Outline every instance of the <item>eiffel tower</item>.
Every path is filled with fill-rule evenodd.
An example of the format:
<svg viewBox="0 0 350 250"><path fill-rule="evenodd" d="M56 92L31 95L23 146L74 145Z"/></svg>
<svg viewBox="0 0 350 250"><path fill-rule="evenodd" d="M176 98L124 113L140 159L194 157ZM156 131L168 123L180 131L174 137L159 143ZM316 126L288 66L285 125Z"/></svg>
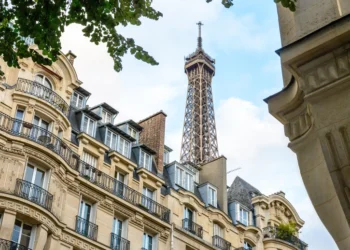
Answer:
<svg viewBox="0 0 350 250"><path fill-rule="evenodd" d="M215 74L215 60L213 59L203 50L202 45L201 28L203 24L201 22L197 23L199 32L198 39L197 48L195 52L185 58L185 72L188 77L188 87L186 104L184 122L180 160L184 163L187 162L191 162L195 164L203 164L212 160L219 156L216 130L213 99L211 83L212 79Z"/></svg>

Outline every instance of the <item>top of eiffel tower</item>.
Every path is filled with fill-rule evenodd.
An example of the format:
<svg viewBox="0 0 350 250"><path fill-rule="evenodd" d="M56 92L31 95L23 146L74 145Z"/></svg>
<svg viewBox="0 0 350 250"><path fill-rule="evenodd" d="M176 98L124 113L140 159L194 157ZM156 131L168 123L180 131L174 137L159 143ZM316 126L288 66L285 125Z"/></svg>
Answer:
<svg viewBox="0 0 350 250"><path fill-rule="evenodd" d="M198 27L198 31L197 46L196 51L189 55L190 56L185 57L186 63L187 66L188 64L188 63L192 62L197 59L204 59L212 68L213 66L213 70L215 70L215 65L214 67L215 61L216 60L212 58L204 51L202 42L203 40L201 34L201 28L204 24L200 21L197 23Z"/></svg>

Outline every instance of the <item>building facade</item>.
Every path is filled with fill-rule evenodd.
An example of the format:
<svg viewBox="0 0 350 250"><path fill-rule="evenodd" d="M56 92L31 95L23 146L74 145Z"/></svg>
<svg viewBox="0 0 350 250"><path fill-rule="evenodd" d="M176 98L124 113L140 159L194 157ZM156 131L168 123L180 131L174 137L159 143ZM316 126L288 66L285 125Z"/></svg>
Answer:
<svg viewBox="0 0 350 250"><path fill-rule="evenodd" d="M285 134L290 140L289 147L296 153L302 178L311 200L320 218L334 239L340 249L350 249L350 187L349 178L350 152L349 129L350 119L349 113L350 97L350 59L349 52L350 36L350 2L346 0L312 0L308 1L297 1L296 11L293 13L278 4L278 11L282 48L277 51L280 56L283 75L283 90L267 98L270 113L284 125Z"/></svg>
<svg viewBox="0 0 350 250"><path fill-rule="evenodd" d="M20 59L20 68L10 68L1 60L0 65L5 74L1 79L0 90L0 249L69 250L85 249L92 250L112 249L117 250L232 250L236 249L273 250L304 250L308 246L298 239L298 235L283 240L277 235L276 226L281 223L293 222L299 230L304 223L282 192L266 196L240 178L236 179L228 190L226 183L226 159L222 156L201 165L187 163L169 162L170 148L164 145L166 114L161 111L138 122L129 120L116 124L117 110L106 103L92 106L86 105L90 93L83 88L74 68L75 55L71 52L62 55L50 66L37 65L28 59Z"/></svg>

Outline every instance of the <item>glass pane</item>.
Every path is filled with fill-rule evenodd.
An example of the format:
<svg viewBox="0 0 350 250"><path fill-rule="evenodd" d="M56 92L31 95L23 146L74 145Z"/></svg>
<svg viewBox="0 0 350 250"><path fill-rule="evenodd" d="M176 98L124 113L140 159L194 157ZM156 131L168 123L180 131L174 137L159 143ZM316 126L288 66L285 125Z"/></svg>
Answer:
<svg viewBox="0 0 350 250"><path fill-rule="evenodd" d="M44 178L45 172L41 170L37 169L37 171L35 177L34 184L38 186L43 187Z"/></svg>
<svg viewBox="0 0 350 250"><path fill-rule="evenodd" d="M112 136L112 143L111 148L115 150L117 149L117 144L116 146L117 142L117 137L114 133Z"/></svg>
<svg viewBox="0 0 350 250"><path fill-rule="evenodd" d="M43 85L48 88L51 89L52 89L52 87L50 81L46 78L45 77L44 84Z"/></svg>
<svg viewBox="0 0 350 250"><path fill-rule="evenodd" d="M24 115L24 111L22 110L18 110L17 109L15 118L21 120L22 120Z"/></svg>
<svg viewBox="0 0 350 250"><path fill-rule="evenodd" d="M90 219L91 207L90 205L85 203L83 216L82 216L84 219L89 221Z"/></svg>
<svg viewBox="0 0 350 250"><path fill-rule="evenodd" d="M26 168L24 180L29 182L33 182L32 181L34 170L34 168L32 166L28 165L27 166Z"/></svg>
<svg viewBox="0 0 350 250"><path fill-rule="evenodd" d="M43 120L41 122L41 126L40 127L46 130L50 129L49 128L49 123Z"/></svg>
<svg viewBox="0 0 350 250"><path fill-rule="evenodd" d="M94 124L92 120L90 120L89 123L89 129L88 133L89 135L93 135Z"/></svg>
<svg viewBox="0 0 350 250"><path fill-rule="evenodd" d="M106 145L112 148L111 139L112 134L111 133L110 131L107 131L106 141Z"/></svg>
<svg viewBox="0 0 350 250"><path fill-rule="evenodd" d="M86 132L87 132L88 126L88 118L86 117L84 117L83 126L83 131Z"/></svg>
<svg viewBox="0 0 350 250"><path fill-rule="evenodd" d="M19 241L19 236L21 228L21 222L17 220L16 219L12 235L12 241L18 243Z"/></svg>
<svg viewBox="0 0 350 250"><path fill-rule="evenodd" d="M35 125L39 126L40 118L37 116L35 116L33 121L34 125Z"/></svg>
<svg viewBox="0 0 350 250"><path fill-rule="evenodd" d="M82 96L78 96L78 98L77 103L78 101L77 106L78 108L82 108L83 106L83 102L84 100Z"/></svg>
<svg viewBox="0 0 350 250"><path fill-rule="evenodd" d="M43 80L43 76L41 75L36 75L35 78L35 82L42 84Z"/></svg>

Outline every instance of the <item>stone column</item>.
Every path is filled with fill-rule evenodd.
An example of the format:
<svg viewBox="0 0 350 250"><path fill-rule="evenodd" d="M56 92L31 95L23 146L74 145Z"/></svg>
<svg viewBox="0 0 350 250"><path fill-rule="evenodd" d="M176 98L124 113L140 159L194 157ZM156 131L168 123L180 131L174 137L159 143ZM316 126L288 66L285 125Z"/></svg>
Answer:
<svg viewBox="0 0 350 250"><path fill-rule="evenodd" d="M1 224L0 233L0 238L7 240L11 240L13 230L15 222L16 216L16 212L8 209L5 209L2 220Z"/></svg>
<svg viewBox="0 0 350 250"><path fill-rule="evenodd" d="M39 250L43 250L45 246L47 241L48 229L45 225L41 224L42 225L37 226L36 234L35 245L34 249Z"/></svg>

